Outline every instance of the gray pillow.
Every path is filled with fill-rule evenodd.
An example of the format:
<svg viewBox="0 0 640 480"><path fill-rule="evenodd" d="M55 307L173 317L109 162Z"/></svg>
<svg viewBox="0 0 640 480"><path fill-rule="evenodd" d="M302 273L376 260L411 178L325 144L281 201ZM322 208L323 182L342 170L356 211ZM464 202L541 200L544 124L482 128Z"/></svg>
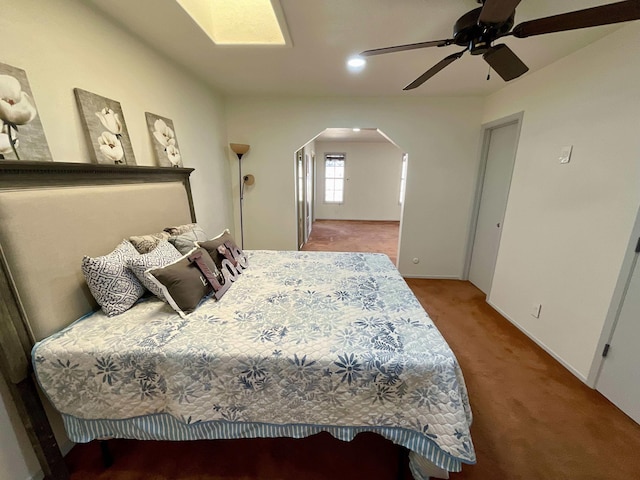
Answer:
<svg viewBox="0 0 640 480"><path fill-rule="evenodd" d="M171 236L168 240L180 253L184 255L186 254L196 247L195 242L207 240L207 235L198 225L192 224L193 226L182 234Z"/></svg>
<svg viewBox="0 0 640 480"><path fill-rule="evenodd" d="M164 300L163 292L144 273L150 269L162 267L173 262L181 257L180 253L169 243L165 240L162 240L155 249L148 253L140 255L129 259L127 265L143 285L154 294Z"/></svg>
<svg viewBox="0 0 640 480"><path fill-rule="evenodd" d="M190 256L201 252L201 259L209 270L214 276L219 277L219 273L214 262L203 248L195 248L190 252L174 262L161 268L147 270L147 276L161 290L165 299L178 314L183 317L195 310L203 299L213 294L213 287L196 263L190 260Z"/></svg>
<svg viewBox="0 0 640 480"><path fill-rule="evenodd" d="M171 236L175 236L180 235L189 231L198 225L195 223L188 223L190 224L186 224L177 226L173 226L164 228L164 232L168 232Z"/></svg>
<svg viewBox="0 0 640 480"><path fill-rule="evenodd" d="M218 268L222 270L222 261L227 257L220 251L220 247L224 245L226 242L230 242L232 245L236 245L235 241L232 236L229 230L225 229L221 234L209 240L205 239L202 241L198 241L197 246L205 249L215 262Z"/></svg>
<svg viewBox="0 0 640 480"><path fill-rule="evenodd" d="M107 316L112 316L122 313L130 308L144 294L145 289L133 272L127 266L127 261L141 256L129 241L124 240L108 255L97 257L84 256L81 267L89 288L93 296Z"/></svg>

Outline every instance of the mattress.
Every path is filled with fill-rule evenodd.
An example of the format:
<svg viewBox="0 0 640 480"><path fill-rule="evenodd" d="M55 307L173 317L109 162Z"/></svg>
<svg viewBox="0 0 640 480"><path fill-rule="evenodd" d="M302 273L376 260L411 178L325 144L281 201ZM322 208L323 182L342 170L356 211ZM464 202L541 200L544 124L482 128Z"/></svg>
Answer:
<svg viewBox="0 0 640 480"><path fill-rule="evenodd" d="M110 318L99 311L83 318L34 346L32 354L36 377L51 403L62 413L70 439L79 443L106 437L183 440L203 438L302 437L323 431L347 441L363 430L378 433L448 471L459 471L462 463L475 463L475 454L469 430L472 416L462 372L450 348L387 256L381 254L259 251L248 251L250 266L219 301L208 299L184 319L177 315L168 305L155 298L143 300L123 314Z"/></svg>

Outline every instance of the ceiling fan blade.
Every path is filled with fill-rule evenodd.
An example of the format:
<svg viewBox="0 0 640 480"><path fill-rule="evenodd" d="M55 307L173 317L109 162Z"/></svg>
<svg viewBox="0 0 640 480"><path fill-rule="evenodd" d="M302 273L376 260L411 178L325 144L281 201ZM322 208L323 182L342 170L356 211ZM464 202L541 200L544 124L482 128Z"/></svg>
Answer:
<svg viewBox="0 0 640 480"><path fill-rule="evenodd" d="M406 91L414 89L418 87L443 69L450 64L462 56L467 49L460 52L455 53L446 57L428 70L415 80L402 89Z"/></svg>
<svg viewBox="0 0 640 480"><path fill-rule="evenodd" d="M492 47L482 56L495 72L497 72L504 81L510 81L526 73L529 69L511 49L507 45L501 44Z"/></svg>
<svg viewBox="0 0 640 480"><path fill-rule="evenodd" d="M360 53L359 56L363 56L363 57L403 51L431 47L440 47L449 45L453 43L453 39L447 39L445 40L441 40L422 42L410 44L400 45L375 49L367 50Z"/></svg>
<svg viewBox="0 0 640 480"><path fill-rule="evenodd" d="M640 0L628 0L620 2L600 6L557 15L524 22L518 25L513 29L512 34L516 37L521 38L550 33L597 26L617 23L640 19Z"/></svg>
<svg viewBox="0 0 640 480"><path fill-rule="evenodd" d="M488 24L500 24L508 20L512 16L521 0L485 0L483 7L478 20L479 23Z"/></svg>

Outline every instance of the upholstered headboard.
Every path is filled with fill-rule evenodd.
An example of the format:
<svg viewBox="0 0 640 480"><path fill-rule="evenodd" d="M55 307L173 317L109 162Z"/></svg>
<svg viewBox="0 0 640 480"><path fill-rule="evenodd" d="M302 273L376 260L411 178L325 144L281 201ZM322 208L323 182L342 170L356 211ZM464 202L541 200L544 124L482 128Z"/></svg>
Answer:
<svg viewBox="0 0 640 480"><path fill-rule="evenodd" d="M30 379L30 351L33 343L59 330L97 307L86 285L81 270L81 261L84 255L97 256L109 253L123 238L161 231L168 226L196 222L188 177L194 169L96 165L91 164L0 161L0 369L9 383L19 386ZM41 461L46 455L46 446L34 443L35 436L32 442ZM28 432L32 426L35 430L34 420L23 416ZM22 394L19 388L14 397L19 401Z"/></svg>

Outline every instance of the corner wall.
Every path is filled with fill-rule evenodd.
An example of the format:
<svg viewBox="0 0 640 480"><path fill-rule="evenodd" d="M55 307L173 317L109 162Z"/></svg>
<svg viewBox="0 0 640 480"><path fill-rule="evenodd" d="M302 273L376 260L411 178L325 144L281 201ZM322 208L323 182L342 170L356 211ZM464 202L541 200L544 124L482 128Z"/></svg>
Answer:
<svg viewBox="0 0 640 480"><path fill-rule="evenodd" d="M231 97L226 104L229 141L249 143L252 149L243 159L243 168L255 175L256 181L252 192L245 194L244 209L245 246L249 249L296 249L296 229L294 152L327 127L344 127L379 128L409 155L405 203L401 231L401 251L399 269L403 275L412 276L459 278L462 273L471 205L474 194L483 99L476 97L444 98L410 97L372 98L364 97L348 98ZM237 193L237 179L231 178ZM414 257L420 260L417 265L410 260ZM237 217L237 197L234 201Z"/></svg>
<svg viewBox="0 0 640 480"><path fill-rule="evenodd" d="M551 353L584 381L587 377L604 323L640 202L640 72L640 22L635 22L564 58L507 86L487 99L482 122L489 122L522 110L524 116L502 236L489 302ZM570 164L560 164L558 159L562 146L574 145ZM542 315L537 319L528 314L534 303L542 303Z"/></svg>
<svg viewBox="0 0 640 480"><path fill-rule="evenodd" d="M121 103L138 165L155 165L150 136L146 126L145 111L173 119L185 166L195 168L191 181L198 222L213 236L226 227L233 227L223 103L221 98L201 83L81 2L74 0L22 0L18 2L4 2L0 19L0 30L5 44L0 61L26 70L53 158L63 162L89 162L88 150L83 133L73 91L77 87L117 100ZM24 480L40 470L5 384L0 381L0 480Z"/></svg>
<svg viewBox="0 0 640 480"><path fill-rule="evenodd" d="M316 218L321 219L344 220L369 220L400 221L401 207L399 199L403 152L390 142L339 142L316 142L317 163L316 194ZM346 153L344 202L340 204L324 203L324 157L326 153Z"/></svg>

